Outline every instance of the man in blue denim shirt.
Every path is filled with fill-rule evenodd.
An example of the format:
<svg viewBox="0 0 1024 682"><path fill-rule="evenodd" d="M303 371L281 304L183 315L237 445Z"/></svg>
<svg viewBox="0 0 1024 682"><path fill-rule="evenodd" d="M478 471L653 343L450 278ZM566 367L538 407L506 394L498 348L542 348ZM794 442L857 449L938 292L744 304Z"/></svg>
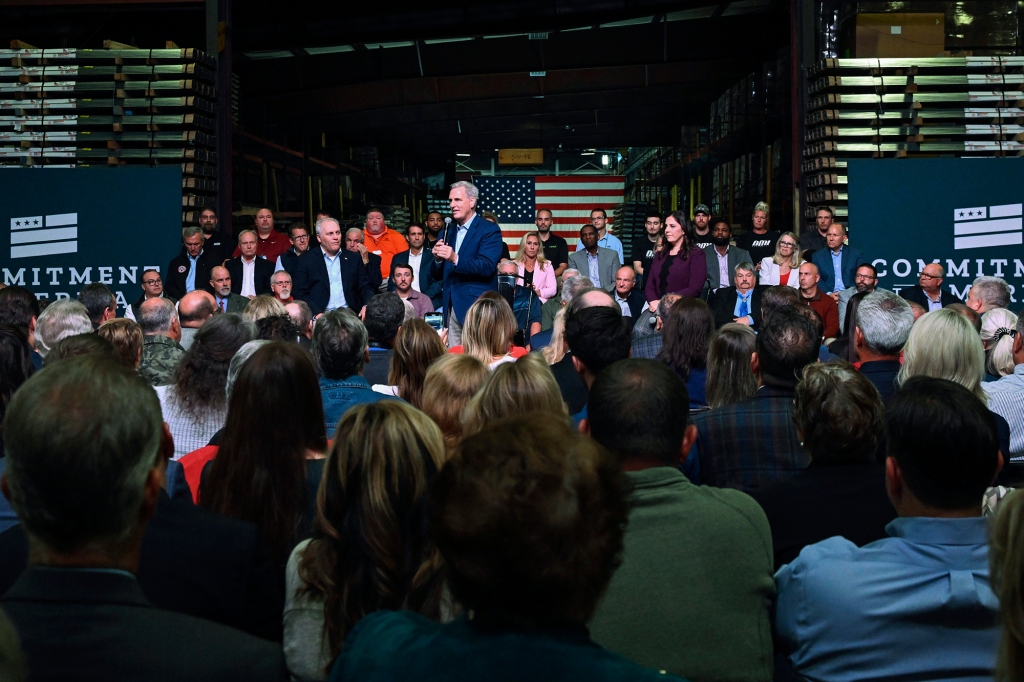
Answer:
<svg viewBox="0 0 1024 682"><path fill-rule="evenodd" d="M364 364L369 360L368 332L355 313L345 307L325 312L315 323L312 340L313 355L321 374L319 381L325 418L325 427L328 438L332 438L339 421L349 408L361 404L396 398L373 391L370 385L362 376Z"/></svg>
<svg viewBox="0 0 1024 682"><path fill-rule="evenodd" d="M890 537L859 547L839 536L805 547L797 559L777 571L776 644L800 678L838 682L849 680L992 680L999 638L998 602L990 587L986 520L982 515L982 497L1002 465L995 420L980 400L964 387L944 379L913 377L893 397L887 412L888 457L886 461L886 488L899 517L885 527Z"/></svg>

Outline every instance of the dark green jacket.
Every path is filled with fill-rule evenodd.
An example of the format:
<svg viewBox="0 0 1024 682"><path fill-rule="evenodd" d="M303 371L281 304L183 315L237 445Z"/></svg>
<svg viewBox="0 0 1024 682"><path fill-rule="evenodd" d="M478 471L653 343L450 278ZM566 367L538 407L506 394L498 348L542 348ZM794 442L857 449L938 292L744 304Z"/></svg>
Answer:
<svg viewBox="0 0 1024 682"><path fill-rule="evenodd" d="M169 385L173 383L175 370L185 351L179 343L165 336L156 334L144 336L142 358L138 370L141 376L155 386Z"/></svg>

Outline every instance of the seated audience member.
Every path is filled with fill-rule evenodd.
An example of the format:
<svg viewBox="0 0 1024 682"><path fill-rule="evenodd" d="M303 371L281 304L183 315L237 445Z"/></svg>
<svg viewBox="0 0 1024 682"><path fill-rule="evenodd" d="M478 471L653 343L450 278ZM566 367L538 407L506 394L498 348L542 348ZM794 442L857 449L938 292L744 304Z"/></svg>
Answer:
<svg viewBox="0 0 1024 682"><path fill-rule="evenodd" d="M825 237L828 248L816 250L812 256L812 263L817 267L821 277L821 286L827 294L838 294L855 281L855 276L858 266L866 261L861 251L845 243L847 233L845 227L838 223L832 223L827 229Z"/></svg>
<svg viewBox="0 0 1024 682"><path fill-rule="evenodd" d="M232 278L228 268L220 266L214 266L211 271L210 287L214 294L215 305L221 312L234 313L243 313L250 302L250 298L238 294L232 290Z"/></svg>
<svg viewBox="0 0 1024 682"><path fill-rule="evenodd" d="M757 278L754 266L750 263L740 263L734 269L733 286L720 289L714 292L709 302L713 312L715 326L719 327L731 322L748 325L756 330L760 327L762 306L761 301L762 287L756 286Z"/></svg>
<svg viewBox="0 0 1024 682"><path fill-rule="evenodd" d="M914 315L915 322L926 313L929 312L923 306L915 301L908 301L909 304Z"/></svg>
<svg viewBox="0 0 1024 682"><path fill-rule="evenodd" d="M629 319L631 329L641 314L647 307L645 294L635 287L637 276L636 271L630 266L621 266L616 273L615 288L612 292L616 302L622 311L623 316Z"/></svg>
<svg viewBox="0 0 1024 682"><path fill-rule="evenodd" d="M182 466L184 476L192 493L193 501L198 504L202 471L206 464L216 456L223 431L223 427L211 437L207 445L189 453L176 462ZM257 350L271 341L257 339L244 343L230 360L225 385L225 402L230 404L232 388L243 363Z"/></svg>
<svg viewBox="0 0 1024 682"><path fill-rule="evenodd" d="M706 390L708 351L711 337L715 330L715 321L708 305L699 298L682 297L673 305L663 331L663 345L656 359L667 365L685 382L690 401L690 408L698 408L707 406Z"/></svg>
<svg viewBox="0 0 1024 682"><path fill-rule="evenodd" d="M200 328L191 347L178 364L173 384L156 388L163 414L174 440L174 459L207 445L213 435L223 427L227 411L225 384L229 364L236 351L244 344L255 337L255 326L236 313L215 315Z"/></svg>
<svg viewBox="0 0 1024 682"><path fill-rule="evenodd" d="M515 316L507 302L496 294L490 296L485 293L469 307L462 328L462 346L454 346L449 351L453 353L463 353L474 356L486 364L492 370L500 364L514 361L528 352L525 348L514 346L513 342L517 327Z"/></svg>
<svg viewBox="0 0 1024 682"><path fill-rule="evenodd" d="M884 408L879 394L868 379L846 362L808 364L796 388L793 416L798 435L810 459L808 467L789 478L751 492L765 512L771 526L776 570L796 558L804 546L835 536L841 536L860 546L886 537L885 527L897 515L886 494L884 465L875 462L874 456L884 436Z"/></svg>
<svg viewBox="0 0 1024 682"><path fill-rule="evenodd" d="M41 312L40 303L33 293L28 289L22 286L12 285L0 289L0 324L9 324L19 327L27 338L31 353L33 365L38 369L42 368L42 357L36 350L35 336L37 320Z"/></svg>
<svg viewBox="0 0 1024 682"><path fill-rule="evenodd" d="M653 318L648 317L647 334L638 334L637 329L643 325L643 319L633 328L631 350L632 356L645 359L655 359L660 351L664 343L663 330L675 303L684 297L677 294L668 294L660 298L656 314Z"/></svg>
<svg viewBox="0 0 1024 682"><path fill-rule="evenodd" d="M442 282L433 280L430 271L433 258L430 252L433 245L428 242L428 236L423 226L417 223L413 223L407 228L406 235L409 245L409 249L393 255L391 268L393 272L399 265L412 267L412 277L410 281L410 289L420 295L425 296L431 305L431 310L437 310L441 307ZM395 291L397 287L393 275L388 284L388 291Z"/></svg>
<svg viewBox="0 0 1024 682"><path fill-rule="evenodd" d="M847 324L850 302L859 294L867 294L876 290L878 281L877 269L869 263L863 263L857 267L854 282L845 289L837 294L837 303L839 319L839 326L842 335L846 336L850 334L849 326L856 321L854 317L850 325Z"/></svg>
<svg viewBox="0 0 1024 682"><path fill-rule="evenodd" d="M381 293L373 296L367 303L363 322L368 334L369 358L362 374L371 385L384 385L388 383L388 376L395 339L405 319L406 311L401 298L394 293Z"/></svg>
<svg viewBox="0 0 1024 682"><path fill-rule="evenodd" d="M432 312L437 308L430 297L413 289L412 285L415 272L410 264L395 263L389 282L389 288L394 287L394 291L402 300L410 303L414 310L414 317L421 319L428 313Z"/></svg>
<svg viewBox="0 0 1024 682"><path fill-rule="evenodd" d="M899 291L899 295L908 300L919 304L928 312L934 311L962 301L956 296L951 293L941 289L945 276L945 268L937 263L928 263L922 270L919 276L919 284L904 288Z"/></svg>
<svg viewBox="0 0 1024 682"><path fill-rule="evenodd" d="M470 356L449 354L431 363L424 380L422 398L422 409L441 429L448 452L452 452L461 441L464 431L462 413L467 404L480 389L490 375L489 370L477 359Z"/></svg>
<svg viewBox="0 0 1024 682"><path fill-rule="evenodd" d="M278 257L274 272L287 271L290 275L296 271L298 264L298 258L309 250L311 243L311 231L306 225L299 223L293 223L288 227L289 240L292 246L287 249ZM328 215L321 212L317 214L317 220Z"/></svg>
<svg viewBox="0 0 1024 682"><path fill-rule="evenodd" d="M260 257L257 253L258 246L257 231L250 229L244 229L238 235L238 256L228 260L223 264L230 274L233 293L250 299L260 295L272 295L270 282L275 270L276 258L268 258Z"/></svg>
<svg viewBox="0 0 1024 682"><path fill-rule="evenodd" d="M541 303L536 291L532 288L519 284L516 279L518 270L515 261L509 260L502 260L497 267L499 287L499 294L509 303L516 321L517 337L520 337L520 345L531 348L532 336L541 332Z"/></svg>
<svg viewBox="0 0 1024 682"><path fill-rule="evenodd" d="M783 285L767 286L763 292L761 298L761 315L763 324L775 310L788 305L797 306L802 304L803 302L798 289Z"/></svg>
<svg viewBox="0 0 1024 682"><path fill-rule="evenodd" d="M754 396L758 386L758 381L751 368L751 359L755 350L756 335L749 326L730 323L721 327L712 335L708 349L706 389L707 405L712 409L741 402Z"/></svg>
<svg viewBox="0 0 1024 682"><path fill-rule="evenodd" d="M374 391L363 375L363 368L369 357L367 328L350 309L336 309L324 313L315 324L312 341L313 356L321 376L319 382L326 435L331 438L341 418L348 409L356 405L394 398Z"/></svg>
<svg viewBox="0 0 1024 682"><path fill-rule="evenodd" d="M34 334L36 349L44 359L52 346L65 337L94 331L86 307L77 301L65 299L54 301L46 306L39 315L36 322Z"/></svg>
<svg viewBox="0 0 1024 682"><path fill-rule="evenodd" d="M454 598L464 607L466 614L443 626L407 610L381 611L365 616L348 635L330 676L331 681L374 679L381 682L430 680L507 682L533 679L554 682L574 680L675 680L679 678L647 670L594 644L585 628L620 561L628 505L614 457L590 439L571 432L567 423L538 414L503 419L466 438L437 475L428 502L431 536L445 561L447 580Z"/></svg>
<svg viewBox="0 0 1024 682"><path fill-rule="evenodd" d="M96 353L116 356L116 351L111 342L92 332L85 333L66 337L53 346L46 358L44 366L49 366L67 358Z"/></svg>
<svg viewBox="0 0 1024 682"><path fill-rule="evenodd" d="M533 289L542 304L554 296L557 289L555 271L557 264L553 264L546 258L539 233L535 231L531 231L524 234L521 240L515 261L517 265L517 276L523 279L523 286Z"/></svg>
<svg viewBox="0 0 1024 682"><path fill-rule="evenodd" d="M1014 373L1015 366L1012 352L1017 321L1017 316L1003 308L995 308L982 315L980 336L986 353L986 380L995 380Z"/></svg>
<svg viewBox="0 0 1024 682"><path fill-rule="evenodd" d="M990 582L993 593L999 600L1002 625L1002 632L995 678L1000 682L1006 682L1017 679L1024 668L1024 630L1021 620L1024 609L1024 595L1020 589L1024 581L1024 548L1021 544L1024 539L1024 518L1024 493L1019 492L1006 498L1001 504L997 515L992 525L989 542Z"/></svg>
<svg viewBox="0 0 1024 682"><path fill-rule="evenodd" d="M602 305L618 309L611 296L601 289L584 287L576 290L563 309L559 344L557 352L545 355L549 360L550 367L571 415L585 408L587 396L587 388L580 377L572 361L572 355L565 341L565 320L571 309L575 311L595 305Z"/></svg>
<svg viewBox="0 0 1024 682"><path fill-rule="evenodd" d="M986 394L990 409L1008 422L1010 431L1010 441L1008 450L1003 450L1009 460L1024 455L1024 315L1020 315L1017 321L1011 349L1014 366L1013 373L993 382L983 382L982 388Z"/></svg>
<svg viewBox="0 0 1024 682"><path fill-rule="evenodd" d="M388 385L384 387L374 386L374 390L378 390L398 396L418 409L422 409L422 400L423 384L430 364L448 353L436 330L422 320L412 319L402 325L395 339L388 378Z"/></svg>
<svg viewBox="0 0 1024 682"><path fill-rule="evenodd" d="M243 313L243 317L247 320L254 323L267 317L287 315L287 311L282 302L275 297L267 294L263 294L253 298L246 307Z"/></svg>
<svg viewBox="0 0 1024 682"><path fill-rule="evenodd" d="M178 303L177 299L165 295L163 289L163 282L159 271L155 269L148 269L143 271L141 285L142 293L138 299L126 307L125 312L125 318L133 321L137 321L140 306L147 300L154 298L166 298L172 303Z"/></svg>
<svg viewBox="0 0 1024 682"><path fill-rule="evenodd" d="M960 302L945 306L963 315L972 325L977 333L980 334L982 327L981 315L964 304Z"/></svg>
<svg viewBox="0 0 1024 682"><path fill-rule="evenodd" d="M982 315L996 308L1008 308L1011 301L1011 294L1010 287L1004 279L997 277L983 276L975 279L969 291L966 304L969 308Z"/></svg>
<svg viewBox="0 0 1024 682"><path fill-rule="evenodd" d="M620 315L616 317L613 313L617 312L616 308L599 305L578 310L570 309L567 313L565 340L571 352L573 366L588 389L600 372L615 362L629 357L631 344L629 332ZM573 415L573 422L577 424L588 415L585 407Z"/></svg>
<svg viewBox="0 0 1024 682"><path fill-rule="evenodd" d="M799 557L781 568L776 577L778 594L775 622L778 648L801 679L848 681L870 679L885 680L992 679L999 633L996 626L998 603L989 586L987 539L989 522L982 515L982 497L1002 464L995 424L990 412L969 390L951 381L921 376L906 381L895 394L887 411L886 489L899 517L885 527L889 537L859 548L847 538L835 537L804 548Z"/></svg>
<svg viewBox="0 0 1024 682"><path fill-rule="evenodd" d="M0 323L0 424L15 392L36 370L31 357L31 350L25 333L21 327L7 323ZM0 496L0 533L17 523L17 518L6 497ZM0 474L5 470L6 459L0 456ZM3 453L3 429L0 427L0 455Z"/></svg>
<svg viewBox="0 0 1024 682"><path fill-rule="evenodd" d="M293 298L307 302L315 316L324 311L345 307L359 311L377 290L370 286L368 278L371 274L358 254L343 248L345 240L337 220L332 218L322 218L315 224L315 236L320 245L312 247L297 259L294 277ZM340 291L336 285L339 277L342 285ZM330 285L333 278L335 286Z"/></svg>
<svg viewBox="0 0 1024 682"><path fill-rule="evenodd" d="M773 311L757 336L751 367L758 379L758 389L752 398L695 415L694 422L698 432L697 453L691 452L690 458L699 457L699 481L707 485L736 488L748 492L789 476L807 466L808 458L800 443L792 419L794 391L800 374L806 366L816 361L819 347L818 331L812 322L792 305Z"/></svg>
<svg viewBox="0 0 1024 682"><path fill-rule="evenodd" d="M282 571L292 550L299 541L310 536L315 514L316 493L323 471L327 440L318 427L323 421L315 370L307 354L294 344L273 341L257 350L242 366L233 387L228 412L216 457L205 466L201 479L199 502L201 506L220 515L253 523L258 527L272 559Z"/></svg>
<svg viewBox="0 0 1024 682"><path fill-rule="evenodd" d="M589 277L582 276L577 269L568 268L562 273L560 295L549 299L541 306L542 320L542 332L552 329L555 314L574 296L577 289L588 288L593 288L593 284Z"/></svg>
<svg viewBox="0 0 1024 682"><path fill-rule="evenodd" d="M888 404L896 388L896 379L900 369L900 354L914 326L913 314L905 300L890 291L879 289L867 295L857 307L853 342L860 362L860 370L879 392L884 404Z"/></svg>
<svg viewBox="0 0 1024 682"><path fill-rule="evenodd" d="M293 285L292 282L292 276L281 266L280 259L278 265L280 268L270 277L270 291L274 298L284 304L291 302L294 300L291 294Z"/></svg>
<svg viewBox="0 0 1024 682"><path fill-rule="evenodd" d="M312 312L307 303L297 300L286 305L286 310L289 316L300 332L307 340L311 340L312 336L313 318Z"/></svg>
<svg viewBox="0 0 1024 682"><path fill-rule="evenodd" d="M804 263L799 268L800 294L804 303L816 311L822 318L824 324L823 339L833 339L837 337L840 331L838 319L838 306L835 300L827 293L821 290L818 285L820 279L817 266L812 263Z"/></svg>
<svg viewBox="0 0 1024 682"><path fill-rule="evenodd" d="M141 362L139 366L139 373L154 386L163 386L172 383L176 367L186 352L178 342L181 337L180 326L174 304L165 299L155 298L143 303L140 307L138 322L144 336Z"/></svg>
<svg viewBox="0 0 1024 682"><path fill-rule="evenodd" d="M839 359L855 365L859 363L859 357L855 341L855 332L857 313L860 304L869 292L863 292L855 294L846 301L846 307L848 314L846 321L846 326L840 326L840 335L828 344L827 349L829 353Z"/></svg>
<svg viewBox="0 0 1024 682"><path fill-rule="evenodd" d="M555 316L555 326L548 332L542 332L542 334L550 334L546 343L539 351L549 365L554 365L560 362L565 356L567 349L564 343L565 309L561 308ZM535 335L531 340L531 342L540 335Z"/></svg>
<svg viewBox="0 0 1024 682"><path fill-rule="evenodd" d="M946 379L962 385L987 405L989 396L983 388L985 355L980 338L965 317L953 310L939 309L925 315L912 328L903 352L903 363L897 377L897 386L915 376L926 376ZM993 415L996 420L1000 451L1010 457L1024 453L1024 449L1017 451L1013 450L1008 420L997 412Z"/></svg>
<svg viewBox="0 0 1024 682"><path fill-rule="evenodd" d="M31 566L5 593L1 604L19 633L32 675L38 679L113 679L280 680L283 660L278 645L206 620L153 608L136 579L147 526L165 500L161 489L165 463L172 447L153 388L116 358L88 355L65 360L30 379L11 401L4 424L7 469L0 486L17 511L32 555ZM221 566L208 556L192 578L198 592L200 579ZM186 657L168 656L168 651L188 652ZM191 545L179 544L176 551L183 552Z"/></svg>
<svg viewBox="0 0 1024 682"><path fill-rule="evenodd" d="M384 274L382 256L369 250L364 244L365 238L363 230L356 228L349 228L345 234L345 249L349 252L356 254L366 269L369 286L375 292L379 290L383 282Z"/></svg>
<svg viewBox="0 0 1024 682"><path fill-rule="evenodd" d="M462 413L465 434L477 433L488 424L501 418L528 413L544 414L548 420L567 420L568 413L557 384L543 360L532 353L496 369L470 401Z"/></svg>
<svg viewBox="0 0 1024 682"><path fill-rule="evenodd" d="M447 457L441 431L422 412L407 405L394 401L359 406L348 412L340 424L337 437L327 457L313 538L295 546L287 566L284 649L288 670L296 680L324 680L348 634L366 614L384 610L414 612L432 621L451 620L451 604L444 604L441 554L427 535L425 508L428 486Z"/></svg>
<svg viewBox="0 0 1024 682"><path fill-rule="evenodd" d="M272 341L283 341L293 343L298 343L301 337L301 334L288 315L275 315L260 319L255 323L258 339Z"/></svg>
<svg viewBox="0 0 1024 682"><path fill-rule="evenodd" d="M678 468L697 436L686 415L691 401L680 378L655 361L630 359L613 364L595 380L590 393L586 431L618 459L632 489L622 565L616 572L589 626L594 641L640 664L693 680L772 680L771 624L769 610L775 592L771 559L771 536L766 517L753 500L738 491L692 485Z"/></svg>
<svg viewBox="0 0 1024 682"><path fill-rule="evenodd" d="M181 335L180 345L186 350L190 348L195 335L198 329L219 310L213 295L204 290L196 290L185 295L178 303L178 312Z"/></svg>
<svg viewBox="0 0 1024 682"><path fill-rule="evenodd" d="M802 261L800 257L799 240L793 232L782 232L775 244L775 256L765 257L760 261L759 274L759 281L761 285L772 286L787 286L794 289L799 289L799 268Z"/></svg>
<svg viewBox="0 0 1024 682"><path fill-rule="evenodd" d="M94 330L105 321L116 317L117 306L116 299L112 291L105 285L101 283L92 283L84 286L78 295L77 300L85 306Z"/></svg>
<svg viewBox="0 0 1024 682"><path fill-rule="evenodd" d="M102 324L96 332L98 336L107 340L113 344L118 356L129 369L137 369L142 359L144 340L144 335L140 326L137 322L123 318L115 318Z"/></svg>

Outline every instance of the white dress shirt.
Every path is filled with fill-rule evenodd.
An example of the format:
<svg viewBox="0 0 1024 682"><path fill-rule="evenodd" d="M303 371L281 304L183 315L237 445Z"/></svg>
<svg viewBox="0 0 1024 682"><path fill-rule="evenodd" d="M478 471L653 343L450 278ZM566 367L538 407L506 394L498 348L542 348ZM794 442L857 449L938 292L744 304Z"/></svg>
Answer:
<svg viewBox="0 0 1024 682"><path fill-rule="evenodd" d="M247 262L244 258L240 258L243 271L241 290L241 296L255 296L254 280L255 258L251 261Z"/></svg>
<svg viewBox="0 0 1024 682"><path fill-rule="evenodd" d="M419 272L423 255L423 250L422 248L418 255L413 255L410 249L410 251L408 259L409 265L412 269L413 278L412 281L412 289L418 292L421 292L419 277Z"/></svg>

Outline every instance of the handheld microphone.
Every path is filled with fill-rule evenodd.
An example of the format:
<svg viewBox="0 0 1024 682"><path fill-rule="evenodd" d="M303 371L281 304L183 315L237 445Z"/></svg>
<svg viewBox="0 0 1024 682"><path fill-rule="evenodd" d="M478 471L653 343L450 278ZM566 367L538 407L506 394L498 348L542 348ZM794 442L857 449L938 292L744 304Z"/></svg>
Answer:
<svg viewBox="0 0 1024 682"><path fill-rule="evenodd" d="M452 217L444 217L445 228L445 232L443 240L447 244L447 237L449 228L452 221Z"/></svg>

